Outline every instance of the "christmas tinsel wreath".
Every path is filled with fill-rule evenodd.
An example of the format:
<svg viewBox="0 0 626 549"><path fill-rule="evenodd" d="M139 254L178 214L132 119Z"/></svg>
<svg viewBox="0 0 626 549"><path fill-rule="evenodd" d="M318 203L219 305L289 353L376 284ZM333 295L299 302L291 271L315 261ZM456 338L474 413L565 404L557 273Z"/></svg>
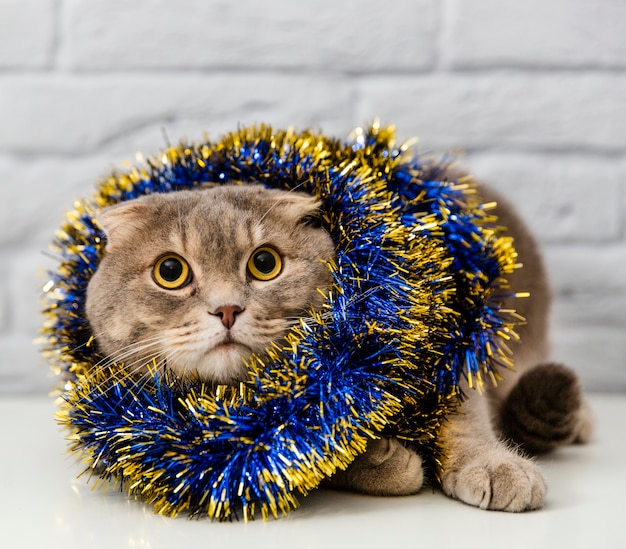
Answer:
<svg viewBox="0 0 626 549"><path fill-rule="evenodd" d="M396 145L393 128L375 124L341 141L312 131L276 130L264 125L240 129L219 140L173 146L125 171L116 171L99 183L93 197L75 202L52 243L60 263L46 286L45 352L60 378L58 421L70 429L70 444L102 485L114 484L152 505L156 512L171 516L182 513L222 520L276 516L297 507L297 496L306 494L365 450L368 439L394 435L415 449L436 472L441 455L436 436L447 415L455 412L461 397L460 382L465 377L475 387L486 378L496 379L498 366L510 364L505 340L514 337L515 316L501 306L508 293L505 276L514 270L517 258L510 239L497 225L490 206L481 203L468 177L451 178L448 164L421 157L408 145ZM323 203L322 223L336 243L336 258L329 266L334 277L323 306L291 329L284 342L249 360L249 379L236 387L209 387L197 379L177 378L167 371L151 371L152 382L139 384L114 365L103 367L85 312L86 287L105 251L106 239L95 217L102 208L144 195L236 182L309 192Z"/></svg>

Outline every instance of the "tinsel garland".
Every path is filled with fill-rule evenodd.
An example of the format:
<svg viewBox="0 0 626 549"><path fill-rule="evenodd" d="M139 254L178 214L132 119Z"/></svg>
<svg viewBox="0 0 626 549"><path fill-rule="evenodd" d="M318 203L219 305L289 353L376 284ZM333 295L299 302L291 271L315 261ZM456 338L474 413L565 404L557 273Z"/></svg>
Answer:
<svg viewBox="0 0 626 549"><path fill-rule="evenodd" d="M489 210L492 205L481 205L469 179L450 180L446 165L421 157L408 146L394 144L394 129L375 124L343 141L312 132L276 131L266 126L246 127L217 140L171 147L130 169L115 172L99 183L94 197L75 202L52 245L61 262L46 286L45 352L61 379L59 421L70 429L71 448L81 454L88 469L101 478L97 483L117 485L152 505L156 512L172 516L182 513L224 520L276 516L297 506L297 494L305 494L363 452L368 440L385 434L401 437L435 467L441 453L436 437L445 416L456 411L462 377L479 386L485 377L496 378L498 365L510 365L504 340L514 337L515 318L500 307L508 292L504 277L517 266L511 239L503 234ZM144 195L235 182L308 192L323 202L323 226L336 242L336 258L330 267L334 278L323 306L290 330L285 342L249 359L249 380L236 387L210 388L197 379L178 379L168 372L152 371L152 383L137 383L115 365L103 367L85 312L86 288L105 251L106 240L95 217L102 208Z"/></svg>

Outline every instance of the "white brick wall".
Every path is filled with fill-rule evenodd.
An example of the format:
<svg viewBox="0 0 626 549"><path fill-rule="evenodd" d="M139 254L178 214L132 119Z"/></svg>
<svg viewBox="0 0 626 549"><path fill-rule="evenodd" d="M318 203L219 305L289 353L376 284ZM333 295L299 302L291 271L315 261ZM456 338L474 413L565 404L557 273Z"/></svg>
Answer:
<svg viewBox="0 0 626 549"><path fill-rule="evenodd" d="M557 297L554 318L555 357L575 366L591 390L626 391L626 102L626 3L622 0L357 0L312 2L229 0L0 0L0 392L43 392L50 387L47 370L32 344L40 323L36 299L50 261L42 253L73 198L90 192L96 179L112 165L163 147L162 127L171 140L199 138L205 130L215 137L239 125L263 121L278 125L312 126L340 136L376 117L397 125L400 137L419 135L423 151L463 151L465 164L478 177L505 191L519 206L544 246Z"/></svg>
<svg viewBox="0 0 626 549"><path fill-rule="evenodd" d="M29 69L47 69L53 61L56 19L55 8L55 0L1 0L0 7L2 12L0 20L0 67L20 70Z"/></svg>

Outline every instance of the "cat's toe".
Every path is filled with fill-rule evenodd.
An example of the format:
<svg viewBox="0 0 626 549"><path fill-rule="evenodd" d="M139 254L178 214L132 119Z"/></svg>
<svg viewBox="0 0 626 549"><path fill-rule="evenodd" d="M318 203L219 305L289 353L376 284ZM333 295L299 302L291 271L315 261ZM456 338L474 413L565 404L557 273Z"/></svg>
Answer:
<svg viewBox="0 0 626 549"><path fill-rule="evenodd" d="M398 461L401 455L411 453L396 438L382 437L384 438L369 440L366 452L359 457L363 463L370 467L378 467L387 462L393 462Z"/></svg>
<svg viewBox="0 0 626 549"><path fill-rule="evenodd" d="M584 444L590 441L595 429L595 416L591 408L587 402L584 400L577 417L576 434L574 441L575 443Z"/></svg>
<svg viewBox="0 0 626 549"><path fill-rule="evenodd" d="M330 487L348 489L372 495L391 496L399 496L417 493L422 487L424 477L421 457L413 451L404 447L396 438L382 438L370 442L365 453L357 457L353 463L344 471L339 471L325 484Z"/></svg>
<svg viewBox="0 0 626 549"><path fill-rule="evenodd" d="M466 503L484 509L514 512L521 512L537 509L543 506L546 489L546 483L542 474L537 465L530 461L514 454L510 454L496 459L486 460L479 457L466 464L457 471L444 475L442 484L445 492L454 497Z"/></svg>
<svg viewBox="0 0 626 549"><path fill-rule="evenodd" d="M583 400L581 387L576 373L563 365L550 363L539 365L523 374L501 407L499 420L502 433L527 453L534 455L546 453L571 442L588 438L592 430L589 411Z"/></svg>

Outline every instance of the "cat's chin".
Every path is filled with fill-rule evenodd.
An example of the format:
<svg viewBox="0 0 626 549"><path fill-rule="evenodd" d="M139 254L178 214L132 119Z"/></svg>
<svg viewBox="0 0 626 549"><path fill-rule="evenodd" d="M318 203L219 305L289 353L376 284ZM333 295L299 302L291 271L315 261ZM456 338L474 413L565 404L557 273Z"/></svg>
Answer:
<svg viewBox="0 0 626 549"><path fill-rule="evenodd" d="M244 380L247 376L245 361L253 352L247 347L237 343L224 343L213 348L201 356L195 357L179 363L172 364L172 368L180 374L197 374L202 380L213 383L224 384L230 384L237 383Z"/></svg>

